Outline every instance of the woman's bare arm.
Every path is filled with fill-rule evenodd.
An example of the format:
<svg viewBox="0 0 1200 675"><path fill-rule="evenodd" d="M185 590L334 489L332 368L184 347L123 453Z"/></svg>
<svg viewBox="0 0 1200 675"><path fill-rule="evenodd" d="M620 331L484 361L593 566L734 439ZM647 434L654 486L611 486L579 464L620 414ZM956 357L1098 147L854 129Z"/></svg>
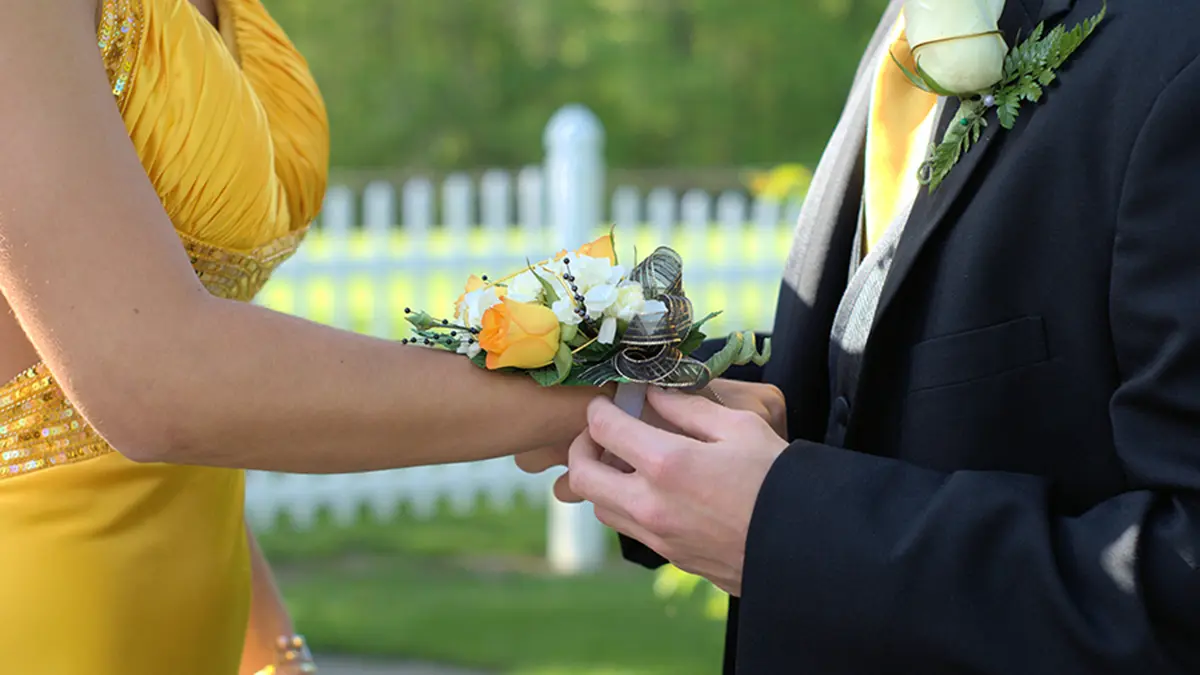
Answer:
<svg viewBox="0 0 1200 675"><path fill-rule="evenodd" d="M478 459L569 440L584 426L586 404L596 391L542 389L526 378L487 374L456 356L344 332L254 306L214 298L200 285L132 146L109 89L95 42L95 0L10 0L0 34L0 156L0 287L22 328L86 419L118 450L132 459L301 472L337 472Z"/></svg>
<svg viewBox="0 0 1200 675"><path fill-rule="evenodd" d="M291 636L295 631L292 620L277 586L270 566L251 529L248 525L246 532L250 551L252 589L252 599L240 671L240 675L253 675L276 663L276 642L280 637Z"/></svg>

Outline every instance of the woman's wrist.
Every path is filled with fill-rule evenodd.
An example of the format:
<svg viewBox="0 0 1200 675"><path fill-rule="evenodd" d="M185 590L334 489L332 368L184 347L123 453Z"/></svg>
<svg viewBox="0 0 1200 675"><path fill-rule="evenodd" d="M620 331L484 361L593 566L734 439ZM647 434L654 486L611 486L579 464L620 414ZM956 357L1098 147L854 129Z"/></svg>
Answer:
<svg viewBox="0 0 1200 675"><path fill-rule="evenodd" d="M275 664L261 671L259 675L303 675L316 674L318 670L307 644L306 639L301 635L291 634L278 637L275 645L276 651Z"/></svg>

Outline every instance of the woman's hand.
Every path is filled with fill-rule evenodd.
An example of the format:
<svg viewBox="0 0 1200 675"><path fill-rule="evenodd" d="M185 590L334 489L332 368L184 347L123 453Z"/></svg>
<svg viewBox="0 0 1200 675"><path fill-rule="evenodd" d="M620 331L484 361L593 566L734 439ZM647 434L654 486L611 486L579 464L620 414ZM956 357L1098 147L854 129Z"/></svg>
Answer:
<svg viewBox="0 0 1200 675"><path fill-rule="evenodd" d="M784 396L778 388L768 384L721 379L712 382L710 386L725 407L754 413L762 417L781 438L787 439L787 410ZM651 407L646 408L653 415L656 426L662 426L666 423L654 413Z"/></svg>
<svg viewBox="0 0 1200 675"><path fill-rule="evenodd" d="M269 564L262 552L252 531L247 524L246 534L250 551L252 579L252 599L240 670L240 675L298 675L317 672L302 638L295 636L292 620L276 584ZM300 658L280 659L281 655L286 649Z"/></svg>
<svg viewBox="0 0 1200 675"><path fill-rule="evenodd" d="M755 413L764 419L781 438L787 439L786 403L782 392L772 385L719 379L710 384L711 389L726 407ZM557 466L567 466L569 445L545 447L519 454L515 458L517 466L527 473L537 474ZM564 473L554 484L554 496L562 502L575 503L583 501L570 490L568 474ZM652 425L677 433L681 432L662 418L648 405L644 411L642 419ZM621 460L606 454L605 461L626 470L630 470Z"/></svg>

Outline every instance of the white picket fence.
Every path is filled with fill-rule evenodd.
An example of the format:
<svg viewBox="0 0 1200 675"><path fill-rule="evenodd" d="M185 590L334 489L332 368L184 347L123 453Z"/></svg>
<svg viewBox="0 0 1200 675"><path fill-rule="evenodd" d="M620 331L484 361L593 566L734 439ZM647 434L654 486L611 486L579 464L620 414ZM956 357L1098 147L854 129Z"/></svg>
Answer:
<svg viewBox="0 0 1200 675"><path fill-rule="evenodd" d="M615 225L620 250L635 247L643 254L658 245L673 245L685 258L685 285L701 314L717 308L726 311L714 329L763 329L769 327L787 243L800 204L748 199L743 193L730 191L715 197L697 189L680 195L662 187L643 196L629 186L607 191L604 184L603 131L599 121L583 107L569 106L555 114L545 132L546 163L517 172L487 171L476 185L465 173L448 176L439 190L429 179L412 179L399 188L387 182L372 182L360 195L345 187L331 187L312 239L278 271L260 299L264 304L343 328L395 339L404 333L404 306L446 312L468 274L503 274L562 249L570 249ZM510 458L483 462L334 476L289 475L252 472L247 480L247 514L256 527L268 528L283 515L303 529L323 510L345 523L358 518L365 507L386 520L402 507L420 515L432 515L443 502L458 512L468 512L482 502L502 508L520 494L535 502L546 502L555 473L532 477L517 470ZM601 563L606 535L586 506L567 507L550 500L550 560L556 568L567 572L591 569Z"/></svg>

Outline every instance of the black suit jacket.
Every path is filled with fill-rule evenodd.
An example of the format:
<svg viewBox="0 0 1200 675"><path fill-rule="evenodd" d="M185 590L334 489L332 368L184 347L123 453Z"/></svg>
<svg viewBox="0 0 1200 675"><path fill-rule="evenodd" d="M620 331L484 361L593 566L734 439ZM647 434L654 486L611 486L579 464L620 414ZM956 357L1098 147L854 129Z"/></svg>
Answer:
<svg viewBox="0 0 1200 675"><path fill-rule="evenodd" d="M1195 0L1109 0L1109 19L1065 66L1040 103L1024 105L1015 129L1004 132L995 121L936 193L919 197L897 251L866 350L856 400L829 400L829 329L845 279L858 193L812 239L824 244L799 256L781 293L768 380L785 391L794 442L775 464L762 487L750 527L741 600L731 603L728 674L843 674L1134 675L1200 673L1200 235L1200 3ZM1100 9L1100 0L1008 0L1002 24L1010 45L1041 20L1073 26ZM845 448L821 444L831 418L846 427ZM627 541L629 555L651 565L659 561Z"/></svg>

